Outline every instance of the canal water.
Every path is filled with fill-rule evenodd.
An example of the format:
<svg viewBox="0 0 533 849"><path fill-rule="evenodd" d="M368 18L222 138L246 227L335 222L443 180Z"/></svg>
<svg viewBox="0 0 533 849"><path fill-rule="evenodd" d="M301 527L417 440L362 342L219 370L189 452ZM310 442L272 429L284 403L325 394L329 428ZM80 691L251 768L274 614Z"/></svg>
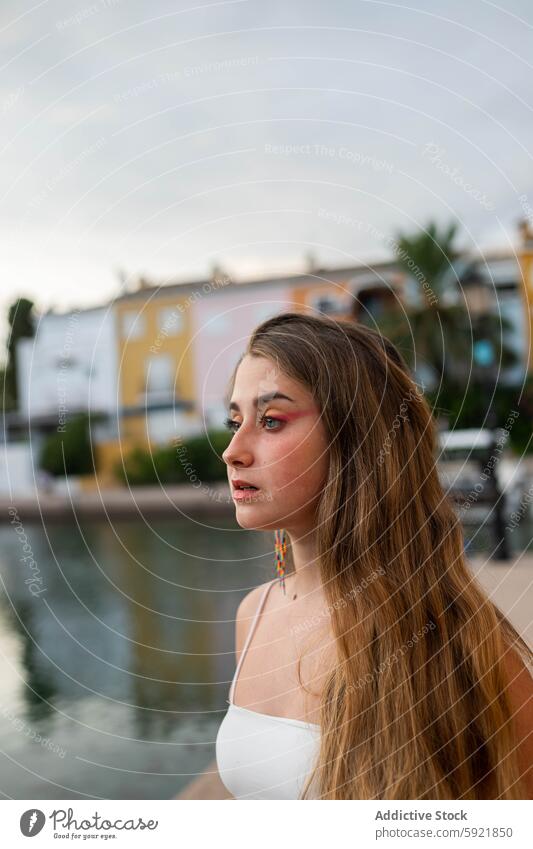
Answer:
<svg viewBox="0 0 533 849"><path fill-rule="evenodd" d="M165 519L145 521L141 517L132 521L95 522L22 526L39 574L24 561L20 538L13 525L0 526L0 792L7 798L171 798L214 758L214 738L227 706L225 701L234 669L234 618L239 601L252 587L274 576L273 534L243 531L232 519L197 522Z"/></svg>
<svg viewBox="0 0 533 849"><path fill-rule="evenodd" d="M60 799L171 798L214 758L214 740L225 711L229 685L234 669L234 618L239 601L251 588L275 575L272 533L242 531L231 518L197 522L181 519L94 521L77 524L21 524L25 537L11 524L0 525L0 793L7 799ZM465 544L469 554L491 550L491 530L482 524L465 527ZM531 525L528 521L514 531L511 544L516 551L531 547ZM31 559L23 561L22 538L31 550Z"/></svg>

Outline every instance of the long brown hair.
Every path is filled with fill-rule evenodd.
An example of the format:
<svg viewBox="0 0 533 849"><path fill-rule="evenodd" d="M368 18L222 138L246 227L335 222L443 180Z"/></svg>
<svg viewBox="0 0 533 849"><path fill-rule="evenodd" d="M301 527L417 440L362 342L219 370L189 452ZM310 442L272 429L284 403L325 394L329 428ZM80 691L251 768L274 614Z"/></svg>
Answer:
<svg viewBox="0 0 533 849"><path fill-rule="evenodd" d="M337 650L337 663L321 694L321 745L315 766L301 797L310 798L310 788L322 799L523 799L503 654L512 646L530 664L533 652L476 580L466 564L461 524L438 478L436 458L436 425L431 409L396 348L380 334L362 324L288 311L265 321L254 330L244 355L271 357L283 372L309 389L318 404L329 441L329 472L318 508L316 521L320 570Z"/></svg>

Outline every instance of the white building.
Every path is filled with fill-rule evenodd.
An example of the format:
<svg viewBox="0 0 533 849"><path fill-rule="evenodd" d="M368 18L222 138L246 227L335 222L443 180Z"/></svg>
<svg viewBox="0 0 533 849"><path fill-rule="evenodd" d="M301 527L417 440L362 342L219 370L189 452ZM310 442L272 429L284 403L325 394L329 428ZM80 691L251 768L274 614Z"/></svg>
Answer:
<svg viewBox="0 0 533 849"><path fill-rule="evenodd" d="M0 492L11 496L33 494L40 479L38 459L43 442L48 433L65 430L69 417L85 412L104 414L111 423L117 418L117 378L118 370L114 315L112 306L74 311L62 314L46 313L37 320L34 338L21 338L17 344L17 382L19 405L18 411L6 414L5 441L0 450Z"/></svg>
<svg viewBox="0 0 533 849"><path fill-rule="evenodd" d="M112 414L117 408L117 348L113 310L111 306L60 314L46 313L39 319L34 338L23 338L17 344L17 379L20 415L30 419L40 415L57 416L58 424L70 414L81 411L101 412Z"/></svg>

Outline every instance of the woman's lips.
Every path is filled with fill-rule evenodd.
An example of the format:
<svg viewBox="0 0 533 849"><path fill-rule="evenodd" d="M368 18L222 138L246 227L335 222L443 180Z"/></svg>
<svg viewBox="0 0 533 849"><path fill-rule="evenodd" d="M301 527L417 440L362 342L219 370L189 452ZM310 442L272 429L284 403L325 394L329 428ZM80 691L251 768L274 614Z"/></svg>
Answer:
<svg viewBox="0 0 533 849"><path fill-rule="evenodd" d="M234 500L239 501L249 501L253 500L258 496L261 491L260 489L234 489L232 494Z"/></svg>

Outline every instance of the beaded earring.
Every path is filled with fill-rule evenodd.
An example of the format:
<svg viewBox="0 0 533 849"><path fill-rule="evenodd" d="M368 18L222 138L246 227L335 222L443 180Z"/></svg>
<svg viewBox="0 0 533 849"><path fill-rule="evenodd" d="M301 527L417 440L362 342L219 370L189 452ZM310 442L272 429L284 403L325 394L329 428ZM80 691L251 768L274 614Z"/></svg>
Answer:
<svg viewBox="0 0 533 849"><path fill-rule="evenodd" d="M286 534L284 529L280 530L275 529L275 542L276 564L277 575L279 580L279 584L283 590L284 594L286 594L285 583L285 558L287 547Z"/></svg>

